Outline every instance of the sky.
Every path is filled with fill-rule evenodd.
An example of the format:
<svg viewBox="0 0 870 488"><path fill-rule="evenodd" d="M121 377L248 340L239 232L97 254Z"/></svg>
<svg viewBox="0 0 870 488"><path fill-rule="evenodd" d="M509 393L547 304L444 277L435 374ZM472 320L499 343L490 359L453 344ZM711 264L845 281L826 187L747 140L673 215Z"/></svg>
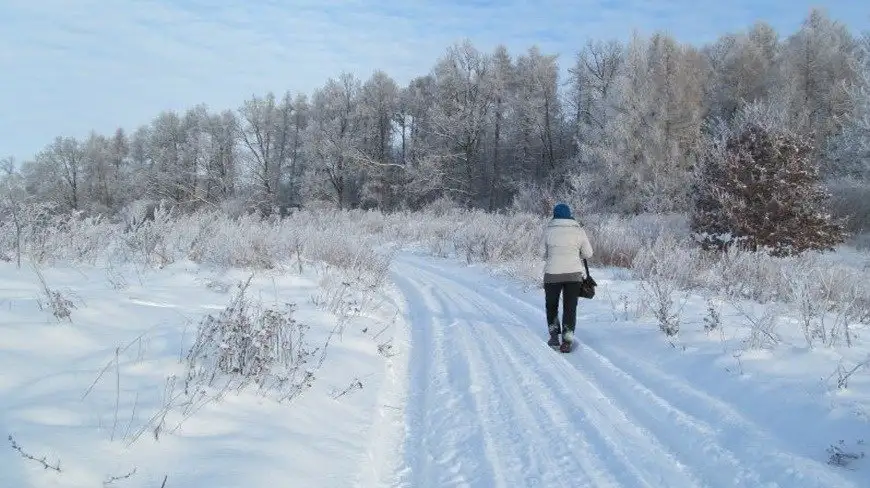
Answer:
<svg viewBox="0 0 870 488"><path fill-rule="evenodd" d="M561 67L567 67L588 39L627 39L634 30L644 34L665 30L681 41L700 45L715 40L721 33L742 31L758 19L769 23L783 36L795 31L814 5L825 9L833 19L846 23L856 34L870 29L870 4L865 0L808 1L800 0L409 0L284 0L0 0L0 157L12 156L20 161L29 159L58 136L86 137L92 131L110 135L118 126L130 131L150 122L161 110L183 110L204 102L213 111L238 108L245 99L273 92L311 93L331 78L349 71L364 80L380 68L403 86L414 77L427 74L451 44L467 39L486 52L503 43L515 57L536 44L545 54L559 54Z"/></svg>

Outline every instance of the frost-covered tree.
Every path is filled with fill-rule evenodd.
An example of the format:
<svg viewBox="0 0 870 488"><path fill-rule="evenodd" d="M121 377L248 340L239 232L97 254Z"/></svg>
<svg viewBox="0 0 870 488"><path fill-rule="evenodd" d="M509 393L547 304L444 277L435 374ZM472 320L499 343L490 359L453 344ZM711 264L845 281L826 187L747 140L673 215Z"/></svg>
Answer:
<svg viewBox="0 0 870 488"><path fill-rule="evenodd" d="M52 201L65 209L79 211L84 201L83 194L85 186L83 182L85 158L85 149L83 144L75 138L69 137L58 137L42 151L41 151L32 162L25 163L24 171L26 184L31 193L43 200Z"/></svg>
<svg viewBox="0 0 870 488"><path fill-rule="evenodd" d="M516 138L518 132L509 125L514 115L514 109L519 77L510 54L505 46L501 45L496 48L492 56L492 74L489 79L491 84L492 100L491 120L490 124L492 128L491 153L489 157L489 163L484 170L486 182L486 187L485 191L488 210L492 211L503 203L504 195L508 190L510 183L506 176L517 169L515 158L510 157L515 153L508 149L508 137Z"/></svg>
<svg viewBox="0 0 870 488"><path fill-rule="evenodd" d="M775 87L780 46L778 35L768 23L757 22L746 32L724 35L718 41L704 49L704 53L710 65L711 71L708 86L708 102L711 115L726 119L732 118L742 104L767 99Z"/></svg>
<svg viewBox="0 0 870 488"><path fill-rule="evenodd" d="M516 111L518 136L516 156L527 170L526 176L540 181L555 173L562 159L559 132L561 128L562 107L558 95L558 69L555 55L543 55L537 48L533 48L517 59L516 72L519 80L516 97Z"/></svg>
<svg viewBox="0 0 870 488"><path fill-rule="evenodd" d="M184 184L186 179L182 162L182 154L185 137L180 117L176 111L163 111L152 122L149 133L150 139L147 144L150 163L147 173L148 179L148 193L151 198L176 203L185 201L185 196L189 194Z"/></svg>
<svg viewBox="0 0 870 488"><path fill-rule="evenodd" d="M399 109L399 89L395 81L382 71L377 71L362 85L357 109L359 121L361 161L364 171L364 182L361 196L368 206L391 209L398 205L401 195L404 172L402 166L394 163L395 157L393 142L396 131L395 123Z"/></svg>
<svg viewBox="0 0 870 488"><path fill-rule="evenodd" d="M870 32L862 37L854 62L857 75L855 81L847 86L847 95L852 104L842 120L842 131L830 140L827 149L827 157L829 161L830 173L835 176L845 176L858 179L870 185Z"/></svg>
<svg viewBox="0 0 870 488"><path fill-rule="evenodd" d="M430 128L438 139L445 154L453 157L436 159L447 165L442 169L448 187L449 195L469 204L476 203L477 190L480 185L481 149L486 130L492 99L492 84L490 80L492 65L491 57L481 52L467 40L451 47L437 63L433 72L437 96L431 111Z"/></svg>
<svg viewBox="0 0 870 488"><path fill-rule="evenodd" d="M48 149L21 166L28 194L86 212L115 212L138 200L163 200L184 208L229 202L225 208L241 209L256 203L264 209L327 199L342 207L417 208L442 198L496 212L516 201L535 208L556 197L584 203L584 210L626 213L689 211L691 181L703 148L705 120L716 119L731 123L752 107L765 106L765 117L802 136L826 164L821 172L833 189L832 176L868 177L868 57L845 26L815 9L796 32L781 35L761 21L743 31L725 34L707 46L693 46L661 33L618 41L588 41L573 62L568 83L560 83L558 58L533 46L513 56L503 45L486 54L467 41L450 46L428 71L399 88L386 72L378 71L362 83L345 74L310 94L254 95L234 111L212 113L203 105L160 113L149 124L126 133L95 134L75 144L76 151ZM854 178L849 187L865 184Z"/></svg>
<svg viewBox="0 0 870 488"><path fill-rule="evenodd" d="M612 46L592 46L580 58L581 65L574 72L574 97L578 115L578 150L576 170L600 196L596 200L600 208L625 212L684 210L687 206L689 172L699 145L704 114L703 103L703 88L707 74L706 64L698 51L690 46L681 46L668 36L658 34L649 39L635 36L623 51Z"/></svg>
<svg viewBox="0 0 870 488"><path fill-rule="evenodd" d="M84 157L83 170L84 194L87 200L87 206L93 211L105 213L111 210L116 203L116 195L119 190L118 185L119 176L111 159L111 141L105 136L92 132L84 144Z"/></svg>
<svg viewBox="0 0 870 488"><path fill-rule="evenodd" d="M308 174L309 180L308 185L309 197L331 200L340 209L355 206L359 201L359 193L362 174L361 169L365 156L362 150L362 137L358 107L361 88L360 82L352 74L344 73L337 79L330 79L324 88L316 91L312 100L309 123L306 134L306 149L312 166Z"/></svg>
<svg viewBox="0 0 870 488"><path fill-rule="evenodd" d="M797 135L784 128L783 118L755 103L738 115L732 126L720 125L718 135L710 141L702 158L695 187L691 228L704 247L720 247L733 242L749 250L769 249L773 255L791 255L811 249L824 250L842 242L844 238L843 223L831 216L826 207L829 195L821 183L818 160L813 156L813 149L804 136Z"/></svg>
<svg viewBox="0 0 870 488"><path fill-rule="evenodd" d="M616 204L617 195L612 191L618 183L616 172L610 170L619 167L617 152L613 151L616 141L612 141L619 116L628 115L620 112L620 95L625 79L625 46L614 40L606 42L590 40L578 55L574 67L569 71L571 75L569 97L570 105L573 115L573 137L577 153L575 166L572 171L576 180L588 182L585 188L595 188L597 205L613 208ZM588 197L581 188L573 188L581 199Z"/></svg>
<svg viewBox="0 0 870 488"><path fill-rule="evenodd" d="M12 230L5 238L0 237L0 242L6 239L10 240L11 247L15 249L16 264L21 267L21 251L24 228L24 209L29 199L25 186L25 181L17 167L13 157L0 159L0 227L5 227ZM0 260L12 258L0 254Z"/></svg>
<svg viewBox="0 0 870 488"><path fill-rule="evenodd" d="M292 97L287 91L279 102L271 91L263 98L255 96L246 101L239 110L241 125L239 132L243 146L246 150L244 156L250 175L257 190L256 204L264 210L274 206L279 206L284 200L281 190L285 176L285 172L293 154L295 130L293 126L294 120Z"/></svg>
<svg viewBox="0 0 870 488"><path fill-rule="evenodd" d="M830 19L824 11L815 8L806 19L799 30L785 41L778 89L788 93L791 125L796 131L810 136L815 147L820 150L824 147L826 139L837 131L839 119L845 114L849 107L847 87L855 81L854 63L855 40L845 25Z"/></svg>
<svg viewBox="0 0 870 488"><path fill-rule="evenodd" d="M202 192L204 200L211 203L216 203L231 197L235 195L236 183L239 170L238 166L239 152L236 142L239 134L239 122L234 112L228 110L218 114L209 114L205 122L205 133L207 140L204 173L202 180Z"/></svg>

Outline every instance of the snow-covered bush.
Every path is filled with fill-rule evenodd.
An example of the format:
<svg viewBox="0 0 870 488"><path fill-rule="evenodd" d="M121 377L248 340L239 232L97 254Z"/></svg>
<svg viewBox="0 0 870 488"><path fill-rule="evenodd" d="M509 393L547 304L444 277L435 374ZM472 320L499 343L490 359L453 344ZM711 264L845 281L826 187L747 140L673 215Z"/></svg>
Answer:
<svg viewBox="0 0 870 488"><path fill-rule="evenodd" d="M692 230L705 248L722 248L732 240L752 251L766 249L776 255L791 255L814 249L827 250L844 241L843 223L830 215L826 207L829 195L821 184L819 162L814 159L812 146L799 136L752 119L727 131L708 145L700 166L692 216Z"/></svg>
<svg viewBox="0 0 870 488"><path fill-rule="evenodd" d="M239 290L224 310L216 317L209 315L202 320L197 329L195 341L187 354L185 362L187 370L184 386L186 394L194 396L209 396L206 390L219 386L218 391L225 389L238 390L252 384L264 392L277 395L279 399L293 398L309 386L314 376L308 368L318 349L310 347L305 336L308 327L293 318L294 307L291 303L280 309L265 307L260 304L253 304L245 294L250 281L239 286Z"/></svg>

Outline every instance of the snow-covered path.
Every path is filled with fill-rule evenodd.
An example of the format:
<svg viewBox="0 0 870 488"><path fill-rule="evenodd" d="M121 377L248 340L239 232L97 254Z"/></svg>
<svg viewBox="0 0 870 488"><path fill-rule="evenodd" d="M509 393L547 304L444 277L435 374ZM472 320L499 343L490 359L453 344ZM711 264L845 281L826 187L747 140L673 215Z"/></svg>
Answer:
<svg viewBox="0 0 870 488"><path fill-rule="evenodd" d="M414 254L401 254L394 263L394 280L408 305L411 350L403 468L399 473L401 486L558 487L681 487L710 486L849 487L862 486L785 437L782 429L771 429L759 422L758 415L749 416L736 404L698 383L665 370L641 356L619 351L619 344L604 344L591 330L597 322L608 321L611 314L604 299L584 301L578 311L578 348L568 356L552 351L545 343L544 320L540 293L522 294L487 277L485 272Z"/></svg>

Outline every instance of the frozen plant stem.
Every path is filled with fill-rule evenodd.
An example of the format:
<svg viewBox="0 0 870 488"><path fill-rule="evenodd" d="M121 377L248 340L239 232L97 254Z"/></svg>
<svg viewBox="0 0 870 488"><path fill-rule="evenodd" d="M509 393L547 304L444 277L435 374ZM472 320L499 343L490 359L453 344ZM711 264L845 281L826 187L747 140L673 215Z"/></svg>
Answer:
<svg viewBox="0 0 870 488"><path fill-rule="evenodd" d="M116 378L116 388L115 403L113 423L112 432L110 438L113 442L114 439L118 421L119 404L120 390L120 378L119 355L119 348L116 347L115 354Z"/></svg>
<svg viewBox="0 0 870 488"><path fill-rule="evenodd" d="M128 479L133 476L137 472L137 468L135 466L131 471L124 475L116 476L111 476L104 481L102 485L107 486L117 481L121 480Z"/></svg>
<svg viewBox="0 0 870 488"><path fill-rule="evenodd" d="M32 455L25 452L21 446L17 444L12 435L11 434L7 437L11 444L12 449L18 452L23 458L31 460L36 462L42 465L45 469L49 469L55 471L59 473L61 472L60 461L59 461L54 465L48 463L45 456L38 458Z"/></svg>

